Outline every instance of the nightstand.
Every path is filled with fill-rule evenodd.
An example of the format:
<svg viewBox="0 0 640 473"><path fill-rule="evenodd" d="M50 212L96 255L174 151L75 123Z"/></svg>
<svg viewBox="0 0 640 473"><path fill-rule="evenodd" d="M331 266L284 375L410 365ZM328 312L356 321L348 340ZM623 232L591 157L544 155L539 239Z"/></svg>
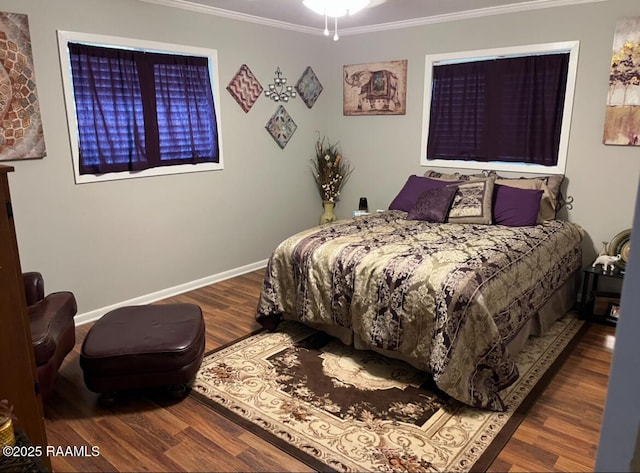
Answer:
<svg viewBox="0 0 640 473"><path fill-rule="evenodd" d="M600 278L610 278L624 280L624 272L617 268L604 272L601 266L593 267L589 266L583 270L582 294L579 309L579 318L615 326L617 323L617 318L610 315L610 309L611 305L619 305L620 292L598 292L598 285Z"/></svg>

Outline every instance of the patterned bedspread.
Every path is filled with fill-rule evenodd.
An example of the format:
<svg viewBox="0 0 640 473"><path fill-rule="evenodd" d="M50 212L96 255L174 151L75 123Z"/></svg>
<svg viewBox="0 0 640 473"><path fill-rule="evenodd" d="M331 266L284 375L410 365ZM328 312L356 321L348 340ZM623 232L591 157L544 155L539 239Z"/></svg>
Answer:
<svg viewBox="0 0 640 473"><path fill-rule="evenodd" d="M315 327L337 326L350 330L359 345L406 360L417 367L431 372L438 387L453 397L470 405L496 410L505 409L498 392L517 380L518 371L505 346L528 320L581 265L582 228L569 222L553 221L531 227L464 224L436 224L406 219L406 212L387 211L369 216L342 221L301 232L287 239L276 248L269 261L257 310L257 321L273 330L281 318L296 320Z"/></svg>

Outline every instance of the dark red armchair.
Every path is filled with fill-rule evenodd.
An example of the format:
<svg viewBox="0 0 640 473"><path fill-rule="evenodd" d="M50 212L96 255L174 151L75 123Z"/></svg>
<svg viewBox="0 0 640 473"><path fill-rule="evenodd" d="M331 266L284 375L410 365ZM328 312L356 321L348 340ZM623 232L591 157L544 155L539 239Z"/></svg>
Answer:
<svg viewBox="0 0 640 473"><path fill-rule="evenodd" d="M49 294L45 298L43 276L37 272L28 272L23 274L24 283L37 373L42 399L47 399L52 394L57 373L59 368L67 354L72 350L75 344L75 328L74 317L77 312L77 305L75 297L71 292L57 292Z"/></svg>

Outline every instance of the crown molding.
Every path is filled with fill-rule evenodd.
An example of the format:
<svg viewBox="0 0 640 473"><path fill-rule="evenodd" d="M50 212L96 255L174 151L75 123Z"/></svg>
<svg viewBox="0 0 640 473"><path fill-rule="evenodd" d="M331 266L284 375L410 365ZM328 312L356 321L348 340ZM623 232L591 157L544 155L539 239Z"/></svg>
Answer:
<svg viewBox="0 0 640 473"><path fill-rule="evenodd" d="M555 7L569 6L573 6L581 4L605 2L609 0L545 0L543 1L532 1L509 5L498 6L447 14L437 15L432 16L366 26L362 27L346 28L342 29L340 33L343 36L376 32L407 28L432 24L464 20L497 15L537 10Z"/></svg>
<svg viewBox="0 0 640 473"><path fill-rule="evenodd" d="M526 11L530 11L554 7L573 6L583 4L605 2L610 0L538 0L515 4L484 8L460 12L371 25L361 27L345 28L340 31L341 36L361 34L399 29L448 22ZM295 31L315 35L324 35L321 29L303 26L281 21L204 5L186 0L138 0L143 2L150 3L208 14L251 23Z"/></svg>
<svg viewBox="0 0 640 473"><path fill-rule="evenodd" d="M322 31L316 28L308 27L286 22L228 10L200 4L186 0L138 0L143 2L150 3L202 13L208 14L241 21L289 30L315 35L322 34Z"/></svg>

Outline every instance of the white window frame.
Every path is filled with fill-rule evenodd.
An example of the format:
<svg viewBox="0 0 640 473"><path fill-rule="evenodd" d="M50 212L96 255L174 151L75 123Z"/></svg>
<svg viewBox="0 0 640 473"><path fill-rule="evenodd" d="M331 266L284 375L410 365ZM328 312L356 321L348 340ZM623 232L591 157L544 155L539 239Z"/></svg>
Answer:
<svg viewBox="0 0 640 473"><path fill-rule="evenodd" d="M420 166L511 172L542 174L565 174L567 156L577 69L579 46L579 41L568 41L520 46L468 51L452 53L428 54L425 58L425 82L423 112L421 153ZM430 115L433 69L435 65L480 61L501 58L560 53L569 53L569 60L562 122L557 164L553 166L545 166L536 164L493 161L488 162L438 159L427 160L427 147Z"/></svg>
<svg viewBox="0 0 640 473"><path fill-rule="evenodd" d="M213 49L110 36L58 30L58 43L69 133L75 180L76 184L99 182L126 179L206 171L216 171L224 169L221 124L219 83L217 50ZM76 115L76 107L73 89L73 80L68 45L70 41L90 45L133 50L207 57L217 125L219 157L219 163L204 163L164 166L133 172L128 171L108 173L99 175L79 174L79 167L78 125Z"/></svg>

